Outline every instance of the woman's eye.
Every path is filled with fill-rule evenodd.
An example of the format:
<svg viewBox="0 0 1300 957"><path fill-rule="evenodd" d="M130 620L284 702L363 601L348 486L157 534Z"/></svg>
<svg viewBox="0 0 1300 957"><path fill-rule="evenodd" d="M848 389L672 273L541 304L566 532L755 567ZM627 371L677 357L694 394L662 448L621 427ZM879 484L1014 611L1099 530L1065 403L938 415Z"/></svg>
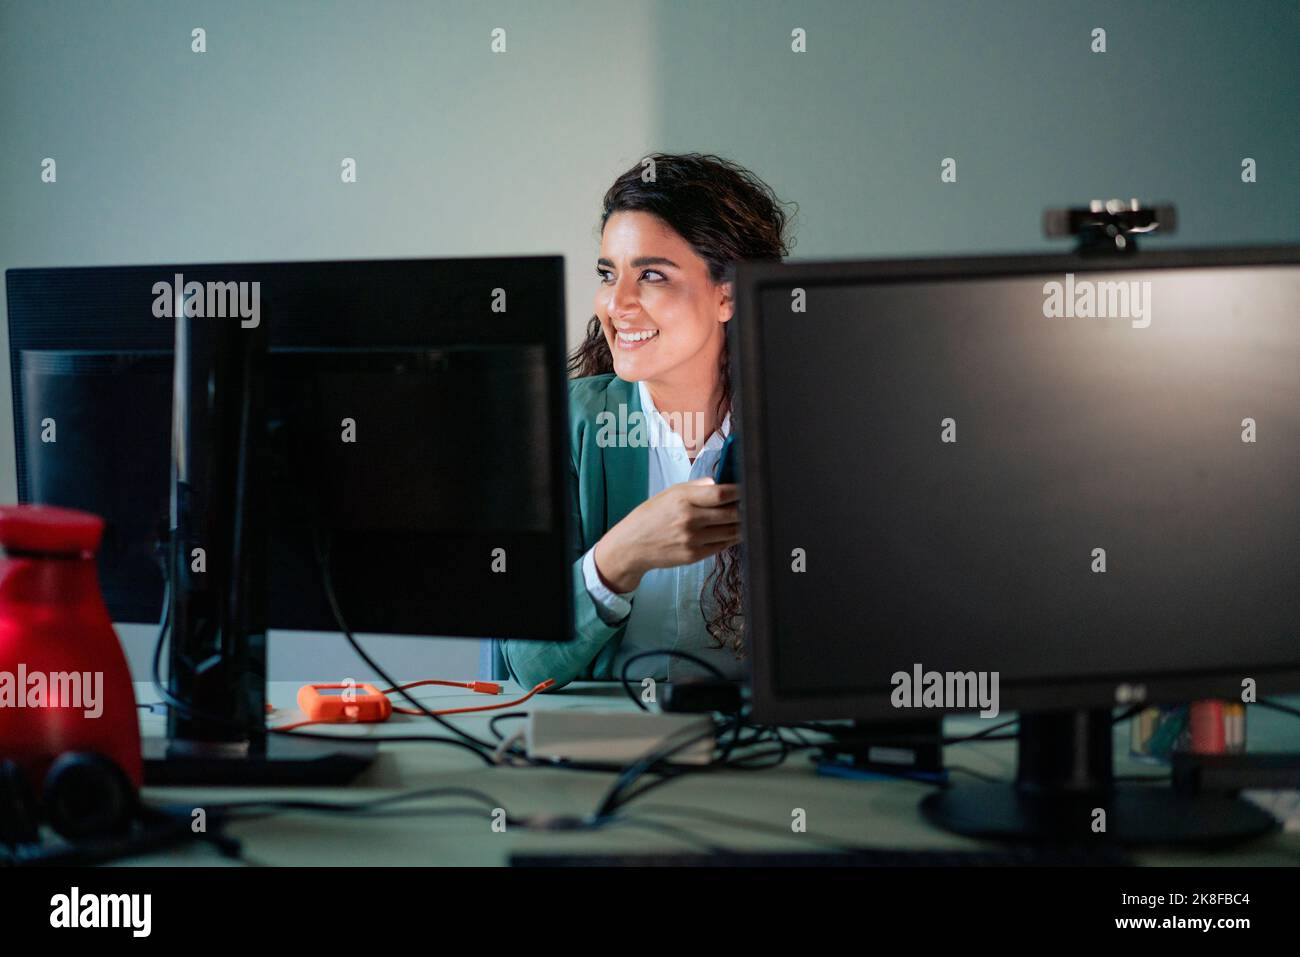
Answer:
<svg viewBox="0 0 1300 957"><path fill-rule="evenodd" d="M641 275L641 279L656 283L661 282L665 282L667 277L661 272L657 270L646 270ZM599 267L596 270L597 277L604 283L608 283L613 281L613 276L612 271Z"/></svg>

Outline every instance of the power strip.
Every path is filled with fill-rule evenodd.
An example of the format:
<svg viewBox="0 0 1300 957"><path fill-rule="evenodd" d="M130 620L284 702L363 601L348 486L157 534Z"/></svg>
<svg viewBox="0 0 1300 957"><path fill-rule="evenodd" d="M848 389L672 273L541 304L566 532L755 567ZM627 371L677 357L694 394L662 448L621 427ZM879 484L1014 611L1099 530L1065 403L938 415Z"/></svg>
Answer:
<svg viewBox="0 0 1300 957"><path fill-rule="evenodd" d="M677 752L667 760L671 763L697 765L707 764L711 759L714 747L713 722L710 717L698 715L567 709L534 709L525 724L525 742L529 757L535 759L617 764L627 764L640 759L659 747L683 744L695 736L701 739Z"/></svg>

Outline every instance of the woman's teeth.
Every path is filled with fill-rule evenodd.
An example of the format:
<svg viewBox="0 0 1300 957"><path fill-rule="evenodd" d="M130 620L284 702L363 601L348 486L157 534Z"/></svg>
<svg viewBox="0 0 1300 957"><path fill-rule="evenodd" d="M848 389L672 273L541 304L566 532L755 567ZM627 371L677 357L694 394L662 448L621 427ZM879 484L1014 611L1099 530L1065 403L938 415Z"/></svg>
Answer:
<svg viewBox="0 0 1300 957"><path fill-rule="evenodd" d="M644 331L626 332L621 331L617 333L619 341L625 344L633 344L643 342L655 338L659 334L659 330L642 330Z"/></svg>

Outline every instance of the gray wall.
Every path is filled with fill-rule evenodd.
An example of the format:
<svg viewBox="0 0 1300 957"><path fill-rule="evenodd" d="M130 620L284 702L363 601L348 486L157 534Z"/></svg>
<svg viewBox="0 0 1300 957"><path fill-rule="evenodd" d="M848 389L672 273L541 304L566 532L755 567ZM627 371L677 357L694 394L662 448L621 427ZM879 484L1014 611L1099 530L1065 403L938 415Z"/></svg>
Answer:
<svg viewBox="0 0 1300 957"><path fill-rule="evenodd" d="M614 0L599 2L156 3L34 2L0 3L0 267L562 252L566 257L571 339L589 317L599 200L613 177L652 149L718 151L752 168L798 206L796 257L810 258L1043 249L1041 209L1105 195L1175 200L1183 231L1169 246L1300 241L1300 8L1294 2L945 2ZM295 679L357 672L340 639L275 635L272 676ZM373 650L404 675L473 671L474 643L376 638ZM0 323L0 502L15 499L6 321ZM148 629L123 629L134 659L148 643ZM941 184L938 165L945 156L957 159L958 182ZM1258 161L1258 183L1242 184L1239 163L1247 155ZM355 186L338 181L344 155L360 163ZM190 29L207 28L208 53L190 53ZM508 53L489 52L489 32L506 28ZM1106 28L1108 53L1089 52L1092 28ZM58 160L58 184L41 183L40 162ZM790 52L790 31L806 29L808 53Z"/></svg>

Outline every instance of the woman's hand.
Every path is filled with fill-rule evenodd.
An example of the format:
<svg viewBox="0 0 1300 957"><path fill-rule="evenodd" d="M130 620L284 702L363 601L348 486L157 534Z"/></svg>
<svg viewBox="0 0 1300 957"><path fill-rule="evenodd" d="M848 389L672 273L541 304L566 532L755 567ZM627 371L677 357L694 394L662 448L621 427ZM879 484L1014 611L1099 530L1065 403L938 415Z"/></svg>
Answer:
<svg viewBox="0 0 1300 957"><path fill-rule="evenodd" d="M690 564L717 553L740 541L738 485L718 485L708 477L671 486L638 506L606 532L595 547L594 559L599 576L612 591L625 593L634 590L648 570Z"/></svg>

